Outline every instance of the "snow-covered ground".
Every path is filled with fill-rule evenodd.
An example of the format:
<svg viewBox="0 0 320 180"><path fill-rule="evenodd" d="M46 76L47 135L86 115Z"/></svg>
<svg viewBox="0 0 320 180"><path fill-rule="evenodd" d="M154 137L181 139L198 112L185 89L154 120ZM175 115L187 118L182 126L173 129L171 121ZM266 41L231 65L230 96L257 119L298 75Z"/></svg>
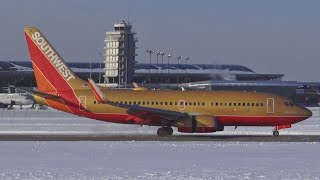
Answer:
<svg viewBox="0 0 320 180"><path fill-rule="evenodd" d="M248 143L226 142L125 142L88 142L0 142L0 179L166 179L261 179L320 179L320 163L318 157L320 150L320 143L260 143L252 142Z"/></svg>
<svg viewBox="0 0 320 180"><path fill-rule="evenodd" d="M320 179L320 162L318 158L320 150L320 143L314 142L212 142L198 142L194 141L190 142L134 141L123 141L93 142L89 141L73 142L54 142L16 141L12 142L2 141L0 145L0 179L184 179L316 179ZM128 134L155 134L157 128L153 127L114 124L90 120L56 111L51 109L45 110L0 110L0 133L106 133L117 134L121 133ZM314 117L293 126L293 128L281 131L281 134L320 134L319 117L315 113ZM272 127L239 127L235 130L229 126L226 131L215 133L220 135L225 134L271 134ZM318 108L313 111L318 112Z"/></svg>
<svg viewBox="0 0 320 180"><path fill-rule="evenodd" d="M52 109L42 110L25 109L21 110L17 108L13 110L0 110L0 133L41 133L41 134L48 133L52 134L53 133L60 134L58 133L79 134L96 134L94 133L103 134L156 134L157 127L153 127L145 126L141 127L138 125L129 125L110 123L93 120L69 114ZM299 123L293 125L292 128L281 130L280 134L284 134L320 135L320 108L312 108L314 116L313 117ZM231 135L271 135L273 127L239 127L235 130L234 127L226 127L225 131L213 133L213 135L222 135L226 134ZM175 131L175 134L182 134Z"/></svg>

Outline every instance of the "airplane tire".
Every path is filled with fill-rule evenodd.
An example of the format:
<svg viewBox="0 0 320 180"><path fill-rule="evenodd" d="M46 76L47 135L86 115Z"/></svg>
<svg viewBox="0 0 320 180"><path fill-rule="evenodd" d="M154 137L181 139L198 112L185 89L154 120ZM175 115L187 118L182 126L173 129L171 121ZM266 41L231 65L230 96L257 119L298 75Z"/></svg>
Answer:
<svg viewBox="0 0 320 180"><path fill-rule="evenodd" d="M170 137L173 133L173 129L171 127L167 127L165 128L168 133L169 136L170 134Z"/></svg>
<svg viewBox="0 0 320 180"><path fill-rule="evenodd" d="M273 130L273 136L278 137L279 135L279 131L275 130L274 132Z"/></svg>
<svg viewBox="0 0 320 180"><path fill-rule="evenodd" d="M173 129L170 127L162 127L157 130L157 135L162 137L167 136L171 136L173 133Z"/></svg>

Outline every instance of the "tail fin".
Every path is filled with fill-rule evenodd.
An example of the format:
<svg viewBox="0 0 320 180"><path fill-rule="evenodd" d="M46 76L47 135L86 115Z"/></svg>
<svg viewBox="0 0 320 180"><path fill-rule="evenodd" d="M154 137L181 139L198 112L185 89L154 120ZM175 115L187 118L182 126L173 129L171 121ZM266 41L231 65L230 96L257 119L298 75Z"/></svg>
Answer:
<svg viewBox="0 0 320 180"><path fill-rule="evenodd" d="M33 67L37 85L39 91L51 94L59 94L59 92L64 92L77 89L81 89L82 87L86 86L87 82L77 77L72 71L66 64L65 62L52 46L42 33L35 27L25 27L24 30L32 64Z"/></svg>

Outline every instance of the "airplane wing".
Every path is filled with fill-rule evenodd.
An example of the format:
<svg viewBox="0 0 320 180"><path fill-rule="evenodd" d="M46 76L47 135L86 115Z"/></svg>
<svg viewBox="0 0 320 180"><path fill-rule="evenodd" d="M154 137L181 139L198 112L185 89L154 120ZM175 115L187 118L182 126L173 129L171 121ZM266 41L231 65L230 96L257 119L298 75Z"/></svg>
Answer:
<svg viewBox="0 0 320 180"><path fill-rule="evenodd" d="M183 118L188 116L188 114L174 111L160 109L147 107L140 106L136 104L130 105L132 104L124 104L112 102L108 100L106 96L101 90L94 82L92 79L89 79L89 83L92 90L97 101L101 103L107 104L124 108L128 109L128 113L137 115L138 114L142 114L147 115L145 114L154 115L158 115L168 120L173 121Z"/></svg>
<svg viewBox="0 0 320 180"><path fill-rule="evenodd" d="M165 119L169 120L170 121L175 121L177 120L188 116L188 114L174 111L159 109L155 108L145 107L137 105L133 105L125 104L114 103L114 105L120 107L128 109L128 113L131 114L139 115L140 114L147 115L145 114L154 115L158 115Z"/></svg>

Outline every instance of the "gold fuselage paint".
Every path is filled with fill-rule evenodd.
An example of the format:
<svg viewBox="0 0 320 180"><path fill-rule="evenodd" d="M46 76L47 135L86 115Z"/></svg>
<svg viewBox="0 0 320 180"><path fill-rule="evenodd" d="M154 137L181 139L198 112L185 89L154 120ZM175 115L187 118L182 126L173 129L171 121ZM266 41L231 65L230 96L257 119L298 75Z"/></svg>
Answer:
<svg viewBox="0 0 320 180"><path fill-rule="evenodd" d="M266 93L244 92L222 91L160 91L162 90L146 91L120 90L121 89L109 90L104 89L103 91L109 101L127 104L136 104L141 106L186 113L192 115L210 115L214 116L221 115L260 116L305 116L306 114L305 110L298 106L284 106L284 102L291 102L287 98L276 95ZM78 90L75 91L77 97L84 97L86 109L95 113L121 113L119 114L127 113L127 109L105 104L99 104L93 94L91 89ZM272 99L274 101L273 105L268 107L268 99Z"/></svg>

